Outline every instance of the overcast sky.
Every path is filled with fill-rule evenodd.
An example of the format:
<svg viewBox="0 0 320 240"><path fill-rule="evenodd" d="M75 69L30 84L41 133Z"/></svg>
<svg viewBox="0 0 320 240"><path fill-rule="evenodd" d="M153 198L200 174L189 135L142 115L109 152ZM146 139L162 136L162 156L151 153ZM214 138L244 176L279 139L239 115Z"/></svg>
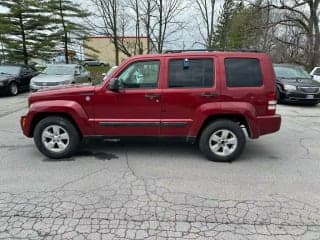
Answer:
<svg viewBox="0 0 320 240"><path fill-rule="evenodd" d="M190 0L187 0L183 2L188 4L186 8L179 18L179 19L184 21L186 24L185 29L177 33L174 37L175 39L179 39L174 42L174 45L169 45L165 48L184 48L182 47L189 48L200 47L200 45L194 45L195 42L200 42L202 41L201 37L199 33L199 28L198 24L197 19L199 19L199 14L194 7L194 1ZM73 1L82 5L84 9L88 9L89 10L94 11L94 7L92 6L92 2L89 0L73 0ZM222 5L224 1L222 0L216 0L215 14L216 19L221 9ZM0 7L0 12L4 12L4 8ZM131 33L129 32L128 34L134 34L134 29Z"/></svg>

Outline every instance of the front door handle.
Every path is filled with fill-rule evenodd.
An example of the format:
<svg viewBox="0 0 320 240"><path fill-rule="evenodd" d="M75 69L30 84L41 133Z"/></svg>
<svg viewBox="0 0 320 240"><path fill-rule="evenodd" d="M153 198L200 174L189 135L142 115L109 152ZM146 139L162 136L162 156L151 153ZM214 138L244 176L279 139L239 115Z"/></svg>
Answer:
<svg viewBox="0 0 320 240"><path fill-rule="evenodd" d="M147 94L143 95L146 97L144 98L155 99L160 99L160 96L162 95L154 93L149 93L151 94Z"/></svg>
<svg viewBox="0 0 320 240"><path fill-rule="evenodd" d="M219 95L217 93L211 92L203 92L205 93L201 93L200 96L203 97L216 97Z"/></svg>

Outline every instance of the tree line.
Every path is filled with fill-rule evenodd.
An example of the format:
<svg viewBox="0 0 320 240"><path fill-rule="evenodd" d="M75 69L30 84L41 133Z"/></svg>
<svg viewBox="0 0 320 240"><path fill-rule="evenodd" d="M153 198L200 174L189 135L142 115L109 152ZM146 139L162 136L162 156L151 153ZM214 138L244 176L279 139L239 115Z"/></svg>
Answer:
<svg viewBox="0 0 320 240"><path fill-rule="evenodd" d="M0 44L2 61L24 62L27 65L31 58L35 58L48 59L56 53L59 48L63 49L66 64L69 60L68 56L69 50L69 46L73 44L73 41L82 41L89 33L88 29L80 24L79 20L87 17L91 14L82 9L80 5L68 0L1 0L0 5L4 10L0 15Z"/></svg>
<svg viewBox="0 0 320 240"><path fill-rule="evenodd" d="M27 63L31 57L49 57L59 45L63 50L67 62L68 50L73 41L77 40L85 42L86 37L93 34L101 34L109 36L114 46L116 63L119 64L119 56L121 52L128 56L139 54L145 51L149 52L161 52L170 47L184 48L187 40L189 48L201 47L207 49L255 49L269 53L275 62L284 62L304 65L309 69L319 64L320 37L319 28L319 0L226 0L222 1L210 0L87 0L88 9L83 9L75 1L67 0L2 0L0 5L10 10L0 14L0 46L1 56L18 59ZM128 42L124 37L128 35L135 36L135 41ZM148 38L147 46L143 46L142 35Z"/></svg>

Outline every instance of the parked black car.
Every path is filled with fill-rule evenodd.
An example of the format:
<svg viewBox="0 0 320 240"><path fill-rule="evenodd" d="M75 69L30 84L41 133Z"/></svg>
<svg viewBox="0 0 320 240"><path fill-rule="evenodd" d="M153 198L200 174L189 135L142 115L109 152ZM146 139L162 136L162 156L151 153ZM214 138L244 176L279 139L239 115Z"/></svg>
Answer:
<svg viewBox="0 0 320 240"><path fill-rule="evenodd" d="M29 85L31 78L37 75L38 75L38 73L33 67L25 65L11 64L2 64L4 65L0 65L0 91L4 91L10 94L11 95L17 95L20 91L27 90L29 89Z"/></svg>
<svg viewBox="0 0 320 240"><path fill-rule="evenodd" d="M303 67L295 65L285 64L274 64L274 68L276 76L277 92L277 98L278 102L293 102L304 103L310 105L317 105L320 101L320 83L314 81L310 75L306 71Z"/></svg>

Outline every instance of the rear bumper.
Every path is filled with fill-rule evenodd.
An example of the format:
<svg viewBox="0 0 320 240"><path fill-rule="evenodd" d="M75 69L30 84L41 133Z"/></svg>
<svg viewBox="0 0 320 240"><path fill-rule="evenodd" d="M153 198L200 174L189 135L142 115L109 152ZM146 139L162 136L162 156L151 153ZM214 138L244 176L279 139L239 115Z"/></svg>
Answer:
<svg viewBox="0 0 320 240"><path fill-rule="evenodd" d="M281 116L276 114L277 115L264 116L260 116L256 118L256 126L252 129L252 133L251 137L254 138L258 138L259 136L268 134L273 133L279 131L281 124Z"/></svg>

